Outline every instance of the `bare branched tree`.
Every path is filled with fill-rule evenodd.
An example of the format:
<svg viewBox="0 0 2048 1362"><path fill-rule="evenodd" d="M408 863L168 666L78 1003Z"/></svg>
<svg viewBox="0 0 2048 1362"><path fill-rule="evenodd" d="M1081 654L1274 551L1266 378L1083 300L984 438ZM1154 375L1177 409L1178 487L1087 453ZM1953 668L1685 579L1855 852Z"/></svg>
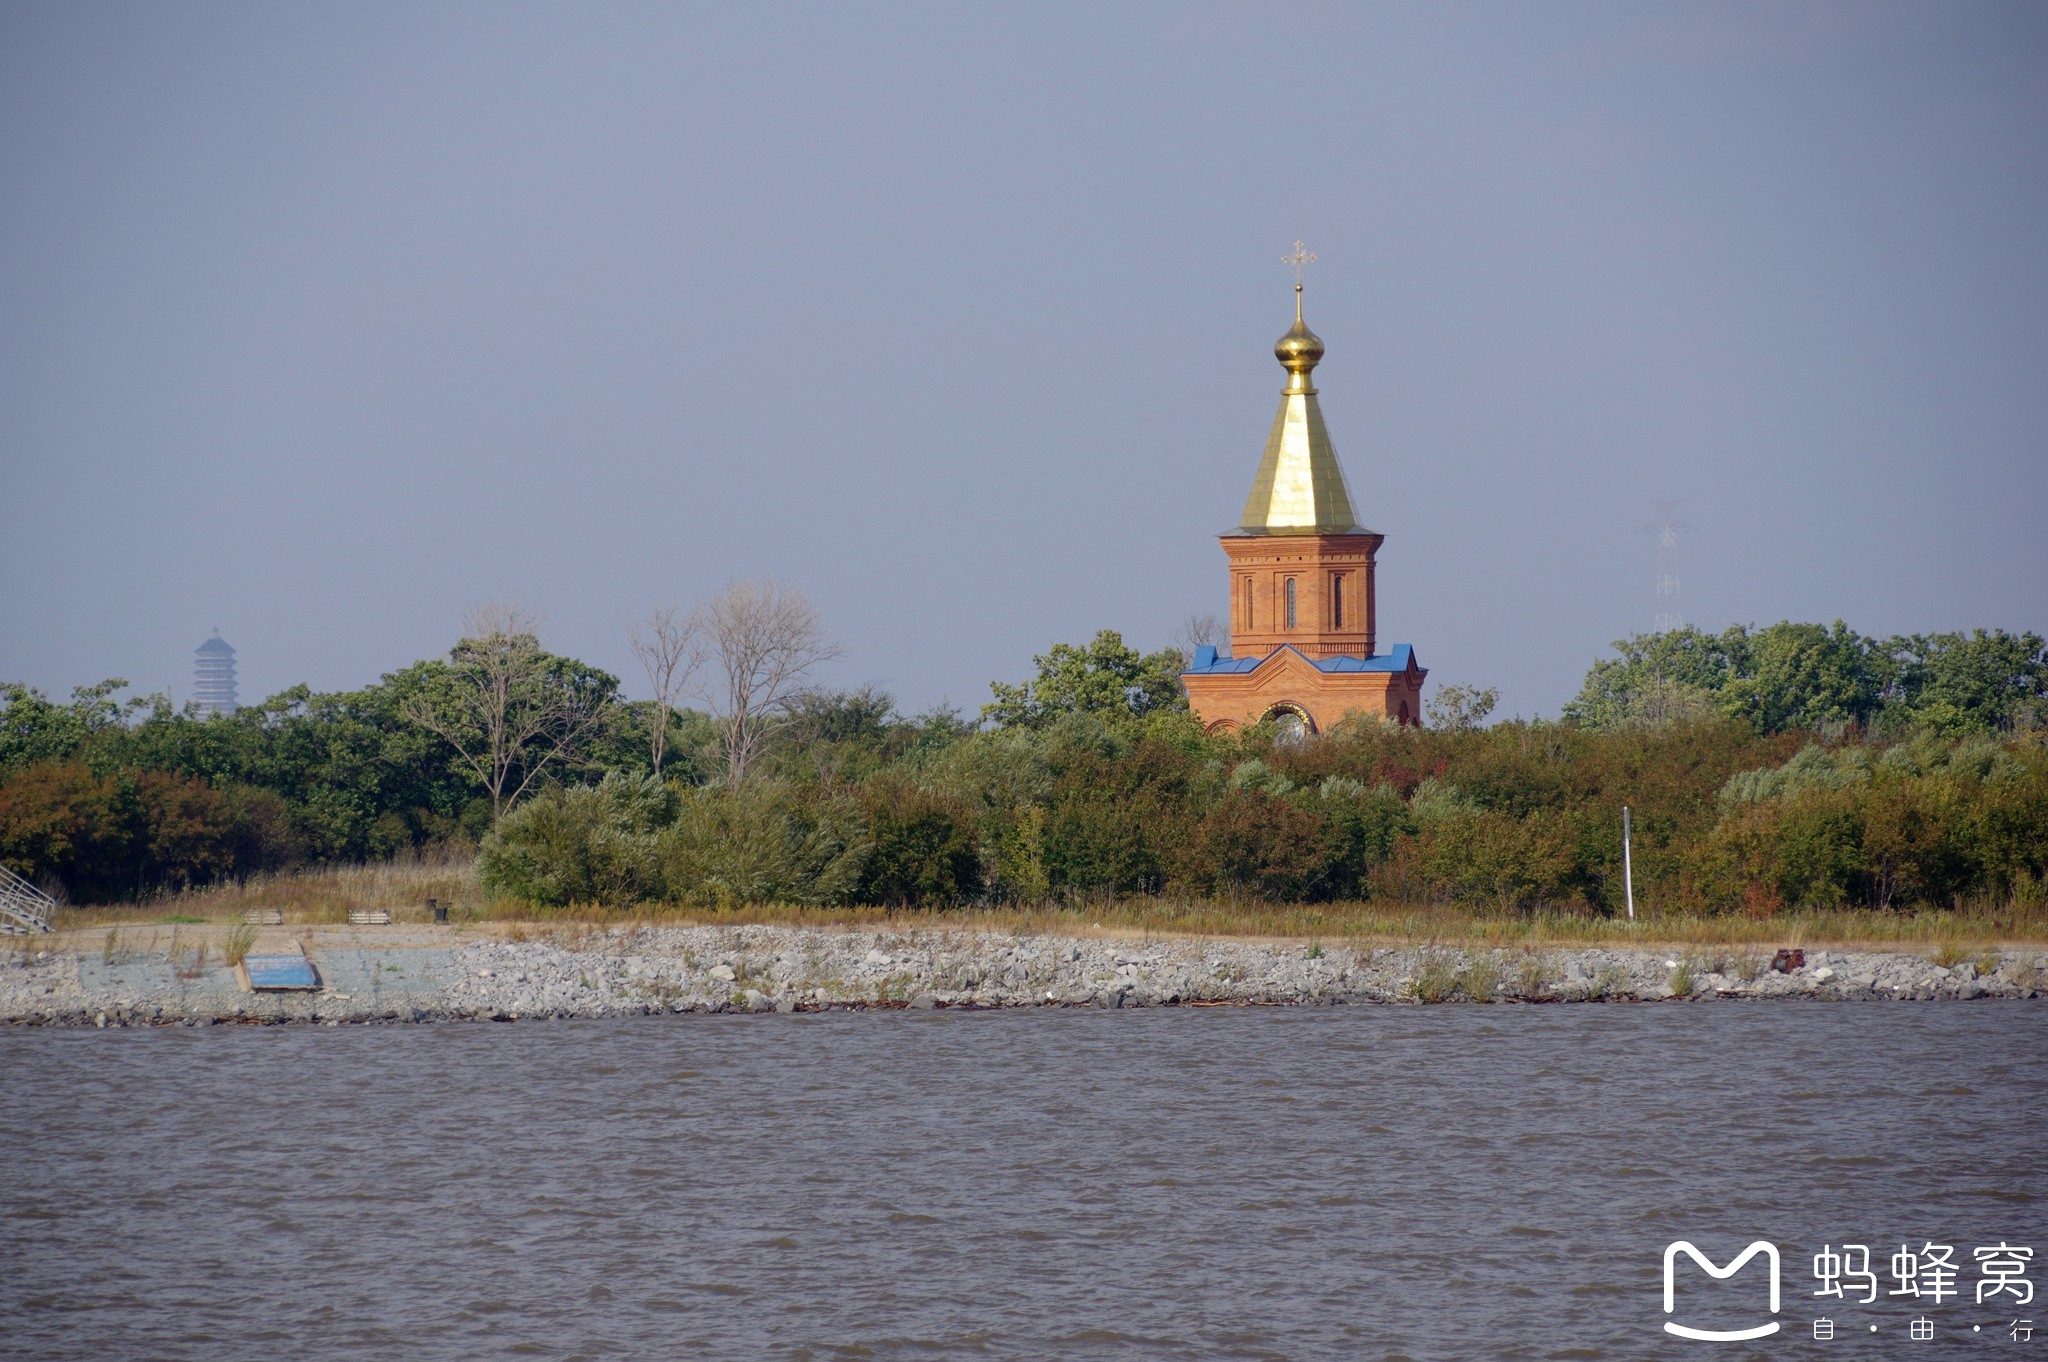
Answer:
<svg viewBox="0 0 2048 1362"><path fill-rule="evenodd" d="M772 582L736 581L728 583L701 608L698 618L706 651L717 662L717 676L705 679L706 698L718 717L729 788L739 786L777 729L788 721L790 703L800 694L814 665L840 655L840 649L827 640L818 613L797 588Z"/></svg>
<svg viewBox="0 0 2048 1362"><path fill-rule="evenodd" d="M447 741L492 797L494 820L529 790L548 767L568 754L600 724L617 684L609 675L545 652L538 641L539 614L515 601L489 603L466 613L463 637L451 651L448 666L436 675L434 688L405 699L400 716Z"/></svg>
<svg viewBox="0 0 2048 1362"><path fill-rule="evenodd" d="M1224 646L1229 640L1221 623L1213 613L1190 613L1183 620L1172 641L1173 646L1191 663L1197 648L1210 645Z"/></svg>
<svg viewBox="0 0 2048 1362"><path fill-rule="evenodd" d="M671 603L657 606L646 621L628 626L628 643L649 679L655 708L650 727L650 746L654 776L660 776L667 744L667 732L674 704L684 694L702 658L699 616L684 613Z"/></svg>

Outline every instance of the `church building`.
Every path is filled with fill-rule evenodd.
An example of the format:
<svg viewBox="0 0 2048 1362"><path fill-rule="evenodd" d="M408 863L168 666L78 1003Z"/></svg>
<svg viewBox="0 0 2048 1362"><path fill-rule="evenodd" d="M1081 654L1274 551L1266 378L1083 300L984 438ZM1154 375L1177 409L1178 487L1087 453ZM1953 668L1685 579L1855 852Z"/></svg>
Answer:
<svg viewBox="0 0 2048 1362"><path fill-rule="evenodd" d="M1301 283L1296 279L1296 322L1274 349L1289 378L1239 525L1219 538L1229 563L1230 655L1222 658L1215 647L1200 647L1182 678L1191 709L1212 733L1270 721L1299 734L1322 732L1353 713L1399 723L1420 723L1424 670L1407 643L1379 648L1374 558L1385 536L1359 525L1340 464L1326 428L1310 376L1326 350L1302 319ZM1306 258L1298 246L1294 265Z"/></svg>

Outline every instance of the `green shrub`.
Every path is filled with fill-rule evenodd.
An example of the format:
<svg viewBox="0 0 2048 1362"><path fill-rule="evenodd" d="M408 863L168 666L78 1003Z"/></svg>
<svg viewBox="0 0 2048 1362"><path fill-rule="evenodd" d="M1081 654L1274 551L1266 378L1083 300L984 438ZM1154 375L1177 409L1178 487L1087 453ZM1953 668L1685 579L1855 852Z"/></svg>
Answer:
<svg viewBox="0 0 2048 1362"><path fill-rule="evenodd" d="M1248 897L1272 901L1304 901L1328 896L1330 864L1323 817L1284 798L1266 794L1249 784L1234 788L1194 826L1188 839L1176 856L1176 881L1197 893L1229 898Z"/></svg>
<svg viewBox="0 0 2048 1362"><path fill-rule="evenodd" d="M861 901L911 906L946 906L978 897L984 886L972 815L956 801L899 781L875 780L863 789L860 802L870 845L857 896Z"/></svg>
<svg viewBox="0 0 2048 1362"><path fill-rule="evenodd" d="M1410 982L1409 991L1417 1000L1426 1003L1449 1002L1459 990L1459 968L1455 954L1446 949L1427 947L1418 952L1417 972Z"/></svg>
<svg viewBox="0 0 2048 1362"><path fill-rule="evenodd" d="M1685 959L1673 968L1668 980L1668 986L1674 995L1680 997L1689 997L1697 987L1698 979L1691 959Z"/></svg>
<svg viewBox="0 0 2048 1362"><path fill-rule="evenodd" d="M1071 893L1109 893L1156 892L1164 883L1156 842L1132 808L1105 791L1069 788L1056 795L1046 812L1043 851L1046 881L1051 891Z"/></svg>
<svg viewBox="0 0 2048 1362"><path fill-rule="evenodd" d="M1480 952L1470 956L1457 976L1457 990L1468 1001L1479 1003L1493 1002L1501 980L1501 966L1496 956L1490 952Z"/></svg>
<svg viewBox="0 0 2048 1362"><path fill-rule="evenodd" d="M1423 865L1442 894L1459 901L1489 901L1503 910L1526 908L1546 899L1563 899L1570 895L1570 877L1575 864L1567 828L1554 818L1516 818L1509 814L1488 811L1461 813L1424 828L1421 837Z"/></svg>
<svg viewBox="0 0 2048 1362"><path fill-rule="evenodd" d="M652 777L637 778L614 773L595 786L554 787L514 808L484 840L477 857L480 880L489 893L557 906L575 903L621 904L662 896L664 867L659 834L670 817L674 801L668 791Z"/></svg>
<svg viewBox="0 0 2048 1362"><path fill-rule="evenodd" d="M97 775L82 762L43 760L12 773L0 787L0 861L22 876L58 876L72 896L83 899L119 893L133 877L135 839L132 816L117 780Z"/></svg>
<svg viewBox="0 0 2048 1362"><path fill-rule="evenodd" d="M1322 782L1310 807L1321 816L1322 885L1329 897L1345 900L1369 897L1375 872L1390 861L1403 835L1412 835L1415 825L1405 802L1388 785L1369 787L1344 777L1332 776Z"/></svg>
<svg viewBox="0 0 2048 1362"><path fill-rule="evenodd" d="M857 892L872 847L858 809L848 801L819 794L807 799L785 786L754 780L734 790L704 788L682 797L675 821L659 838L661 866L669 898L723 908L770 903L822 905L850 901Z"/></svg>
<svg viewBox="0 0 2048 1362"><path fill-rule="evenodd" d="M203 780L173 771L119 768L103 775L76 760L34 762L11 772L0 786L0 862L31 878L54 876L79 900L107 899L146 890L189 887L268 867L282 835L274 798L246 791L223 792Z"/></svg>

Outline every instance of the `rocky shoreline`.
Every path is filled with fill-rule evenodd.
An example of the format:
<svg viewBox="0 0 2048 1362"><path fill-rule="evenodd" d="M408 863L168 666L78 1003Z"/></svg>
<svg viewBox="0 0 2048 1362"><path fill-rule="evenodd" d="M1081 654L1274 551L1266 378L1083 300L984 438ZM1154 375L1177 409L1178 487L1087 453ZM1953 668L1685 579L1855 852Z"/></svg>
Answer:
<svg viewBox="0 0 2048 1362"><path fill-rule="evenodd" d="M103 950L19 947L0 965L0 1020L11 1024L89 1026L405 1022L615 1017L664 1013L784 1013L886 1008L1144 1007L1226 1005L1396 1005L1437 1002L1533 1003L1605 1001L2037 999L2048 995L2048 950L1985 952L1944 964L1918 953L1806 950L1798 960L1745 949L1380 948L1194 939L1148 941L947 931L838 931L737 926L561 930L527 941L462 929L310 930L296 935L319 974L317 992L246 993L232 968L192 946L131 949L111 934Z"/></svg>

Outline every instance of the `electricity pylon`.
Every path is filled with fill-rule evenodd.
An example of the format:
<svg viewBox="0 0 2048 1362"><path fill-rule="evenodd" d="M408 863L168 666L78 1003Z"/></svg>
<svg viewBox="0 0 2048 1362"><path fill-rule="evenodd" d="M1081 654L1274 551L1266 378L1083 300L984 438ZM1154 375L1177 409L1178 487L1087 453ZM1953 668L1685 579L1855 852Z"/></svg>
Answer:
<svg viewBox="0 0 2048 1362"><path fill-rule="evenodd" d="M1677 555L1678 534L1692 530L1692 526L1675 518L1674 513L1681 500L1651 500L1658 511L1658 521L1642 528L1647 532L1655 532L1658 537L1658 560L1656 580L1656 609L1653 632L1667 632L1683 628L1684 620L1681 611L1681 594Z"/></svg>

